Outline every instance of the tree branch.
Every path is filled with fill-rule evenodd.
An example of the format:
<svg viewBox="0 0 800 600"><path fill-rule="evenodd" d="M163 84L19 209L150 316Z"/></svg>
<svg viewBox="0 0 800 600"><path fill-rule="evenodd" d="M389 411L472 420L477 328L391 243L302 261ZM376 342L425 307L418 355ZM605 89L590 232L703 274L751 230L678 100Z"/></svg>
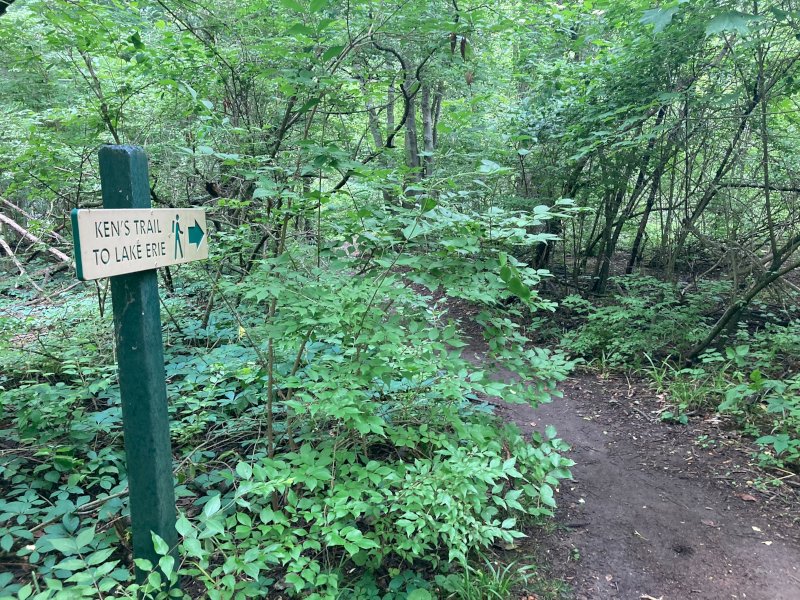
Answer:
<svg viewBox="0 0 800 600"><path fill-rule="evenodd" d="M10 6L16 0L0 0L0 16L1 16L6 13L7 10Z"/></svg>
<svg viewBox="0 0 800 600"><path fill-rule="evenodd" d="M16 231L25 238L34 243L41 244L45 243L38 237L28 231L20 225L10 218L1 213L0 214L0 222L3 222ZM45 244L46 250L60 261L68 264L72 263L71 259L65 254L59 250Z"/></svg>

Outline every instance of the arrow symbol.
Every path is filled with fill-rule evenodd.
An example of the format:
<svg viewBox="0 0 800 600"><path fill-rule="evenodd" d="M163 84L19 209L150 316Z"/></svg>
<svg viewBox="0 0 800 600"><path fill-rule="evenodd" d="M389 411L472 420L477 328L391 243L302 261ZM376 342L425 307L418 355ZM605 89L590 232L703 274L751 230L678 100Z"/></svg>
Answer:
<svg viewBox="0 0 800 600"><path fill-rule="evenodd" d="M194 225L188 228L188 239L190 244L195 244L198 249L205 234L203 230L196 219Z"/></svg>

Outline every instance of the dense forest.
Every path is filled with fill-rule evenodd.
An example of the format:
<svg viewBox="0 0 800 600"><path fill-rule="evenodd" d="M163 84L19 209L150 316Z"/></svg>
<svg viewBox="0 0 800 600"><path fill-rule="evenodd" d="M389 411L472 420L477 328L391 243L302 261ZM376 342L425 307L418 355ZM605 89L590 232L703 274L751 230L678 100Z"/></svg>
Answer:
<svg viewBox="0 0 800 600"><path fill-rule="evenodd" d="M0 598L130 597L277 598L570 598L570 584L550 574L545 561L513 553L522 542L553 526L562 488L580 465L557 421L532 430L506 417L505 409L559 401L566 383L582 374L633 379L658 402L637 408L651 426L672 433L713 421L702 443L735 434L754 470L747 493L793 494L800 468L800 122L800 3L793 0L566 0L562 2L449 0L0 0ZM157 562L133 555L128 493L124 435L109 279L76 280L71 211L103 206L97 151L108 144L141 146L149 160L149 196L154 208L206 210L209 259L158 270L177 523L173 535L151 539Z"/></svg>

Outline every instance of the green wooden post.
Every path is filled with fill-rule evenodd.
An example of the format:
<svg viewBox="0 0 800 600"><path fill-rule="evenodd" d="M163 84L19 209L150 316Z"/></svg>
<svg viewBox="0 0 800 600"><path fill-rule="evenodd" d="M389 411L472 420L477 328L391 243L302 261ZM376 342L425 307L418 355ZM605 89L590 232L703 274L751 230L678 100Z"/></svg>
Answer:
<svg viewBox="0 0 800 600"><path fill-rule="evenodd" d="M124 443L126 451L134 557L148 559L156 567L159 558L153 547L151 532L158 534L177 553L176 510L173 478L160 311L156 269L129 274L111 277L111 285L123 419ZM116 209L150 208L147 159L142 149L130 146L104 146L99 152L103 208ZM146 574L137 570L137 579L141 580Z"/></svg>

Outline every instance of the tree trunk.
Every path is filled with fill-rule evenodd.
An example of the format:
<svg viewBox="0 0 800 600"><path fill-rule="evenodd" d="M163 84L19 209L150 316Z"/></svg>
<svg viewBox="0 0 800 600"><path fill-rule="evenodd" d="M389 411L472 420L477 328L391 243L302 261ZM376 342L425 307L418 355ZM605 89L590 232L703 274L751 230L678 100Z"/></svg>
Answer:
<svg viewBox="0 0 800 600"><path fill-rule="evenodd" d="M367 100L368 123L370 132L372 136L376 151L382 148L384 144L379 124L377 112L372 104L371 100Z"/></svg>
<svg viewBox="0 0 800 600"><path fill-rule="evenodd" d="M788 271L783 271L779 273L770 271L766 273L754 283L744 296L732 303L715 324L707 335L705 339L692 349L688 357L688 362L692 362L698 358L717 338L725 329L735 325L738 321L742 312L760 292ZM790 270L799 266L795 263Z"/></svg>
<svg viewBox="0 0 800 600"><path fill-rule="evenodd" d="M606 287L610 272L610 268L615 248L614 238L614 218L618 211L621 204L625 188L623 184L614 197L605 203L605 221L601 239L601 250L598 257L598 261L595 273L595 280L592 286L592 291L599 294L605 293Z"/></svg>
<svg viewBox="0 0 800 600"><path fill-rule="evenodd" d="M617 183L617 189L613 195L609 192L604 203L604 225L600 238L601 246L595 271L595 278L591 287L592 291L601 294L605 292L610 270L611 263L623 220L615 226L615 220L618 214L627 189L627 185L635 165L629 164L626 168L624 175ZM637 189L641 189L643 176L641 167L633 194L638 194Z"/></svg>
<svg viewBox="0 0 800 600"><path fill-rule="evenodd" d="M395 117L394 113L395 103L395 89L393 83L388 86L387 99L386 119L387 129L387 134L395 130Z"/></svg>
<svg viewBox="0 0 800 600"><path fill-rule="evenodd" d="M646 204L644 212L640 221L634 241L632 246L628 264L625 271L626 274L631 274L637 262L646 229L660 186L660 182L663 172L663 168L658 168L654 174L649 195Z"/></svg>
<svg viewBox="0 0 800 600"><path fill-rule="evenodd" d="M443 83L439 82L436 89L433 100L433 130L432 135L434 148L438 147L438 139L437 128L441 112L444 91L444 87Z"/></svg>
<svg viewBox="0 0 800 600"><path fill-rule="evenodd" d="M411 96L408 100L409 106L407 113L405 124L405 144L406 166L414 172L409 176L409 181L416 182L420 180L420 172L419 174L420 163L417 128L416 121L416 99Z"/></svg>
<svg viewBox="0 0 800 600"><path fill-rule="evenodd" d="M424 178L431 177L433 170L434 136L433 133L434 129L433 124L433 107L430 86L426 84L422 86L421 95L421 106L423 127L423 131L424 167L422 175Z"/></svg>

